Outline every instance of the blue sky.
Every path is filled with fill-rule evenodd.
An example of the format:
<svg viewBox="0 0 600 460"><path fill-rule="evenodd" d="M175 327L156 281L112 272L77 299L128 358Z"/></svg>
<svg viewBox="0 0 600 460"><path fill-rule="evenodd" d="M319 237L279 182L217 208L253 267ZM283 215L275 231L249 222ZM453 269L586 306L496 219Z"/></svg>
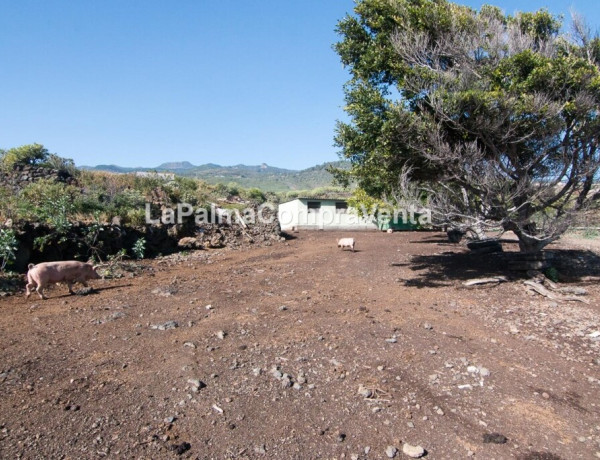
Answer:
<svg viewBox="0 0 600 460"><path fill-rule="evenodd" d="M176 2L154 0L0 0L0 149L36 142L43 144L52 152L75 160L77 165L114 164L125 166L154 166L167 161L189 161L197 165L210 162L224 165L265 163L298 170L338 158L333 142L335 121L343 118L343 83L349 78L331 47L338 38L334 31L336 22L353 9L353 0L180 0ZM594 30L600 28L600 14L594 0L533 0L527 1L501 0L490 2L510 13L520 9L531 11L546 6L551 12L568 16L571 7L583 15ZM468 0L459 2L477 8L486 2Z"/></svg>

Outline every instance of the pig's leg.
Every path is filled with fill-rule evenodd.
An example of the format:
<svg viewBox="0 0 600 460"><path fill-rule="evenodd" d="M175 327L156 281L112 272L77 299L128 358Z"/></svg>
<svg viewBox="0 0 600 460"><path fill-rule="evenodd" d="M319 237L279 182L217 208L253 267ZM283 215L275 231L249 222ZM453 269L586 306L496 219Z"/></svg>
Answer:
<svg viewBox="0 0 600 460"><path fill-rule="evenodd" d="M26 297L29 298L31 294L31 290L36 287L36 284L34 283L28 283L26 286Z"/></svg>
<svg viewBox="0 0 600 460"><path fill-rule="evenodd" d="M36 291L42 300L48 299L47 298L43 293L43 287L41 284L37 286Z"/></svg>
<svg viewBox="0 0 600 460"><path fill-rule="evenodd" d="M73 284L73 282L71 281L67 281L67 283L68 289L70 294L75 294L75 293L72 288Z"/></svg>

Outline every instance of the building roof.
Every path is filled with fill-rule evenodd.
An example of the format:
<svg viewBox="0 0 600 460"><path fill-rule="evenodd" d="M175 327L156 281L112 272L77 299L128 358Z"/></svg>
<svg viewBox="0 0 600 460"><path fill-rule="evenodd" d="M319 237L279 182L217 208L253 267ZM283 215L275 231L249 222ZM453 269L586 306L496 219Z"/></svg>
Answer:
<svg viewBox="0 0 600 460"><path fill-rule="evenodd" d="M327 198L309 197L298 197L295 199L302 200L322 201L348 201L349 198L338 198L340 197L334 198Z"/></svg>

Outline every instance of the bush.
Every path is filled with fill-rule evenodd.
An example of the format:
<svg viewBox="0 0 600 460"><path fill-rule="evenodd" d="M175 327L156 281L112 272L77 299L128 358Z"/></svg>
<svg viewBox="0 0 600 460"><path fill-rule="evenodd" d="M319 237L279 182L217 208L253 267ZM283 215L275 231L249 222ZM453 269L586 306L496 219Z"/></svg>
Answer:
<svg viewBox="0 0 600 460"><path fill-rule="evenodd" d="M132 252L137 259L142 259L144 256L145 250L145 246L146 242L144 238L143 237L138 239L135 243L132 248Z"/></svg>
<svg viewBox="0 0 600 460"><path fill-rule="evenodd" d="M231 196L239 196L240 194L240 188L238 184L234 182L231 182L226 185L227 194Z"/></svg>
<svg viewBox="0 0 600 460"><path fill-rule="evenodd" d="M75 203L75 197L78 191L75 187L60 183L55 182L49 179L42 179L25 187L21 192L18 203L21 218L30 219L34 219L48 224L60 233L65 232L70 226L70 219L76 210Z"/></svg>
<svg viewBox="0 0 600 460"><path fill-rule="evenodd" d="M55 154L50 154L47 159L43 163L43 165L49 168L68 173L72 176L78 175L79 170L75 167L74 160L70 159L63 158Z"/></svg>
<svg viewBox="0 0 600 460"><path fill-rule="evenodd" d="M198 181L189 178L177 177L173 181L165 185L165 188L172 203L187 203L195 206L198 202L198 196L197 192L198 188Z"/></svg>
<svg viewBox="0 0 600 460"><path fill-rule="evenodd" d="M17 203L18 197L15 197L14 193L9 189L5 187L0 187L0 218L3 220L10 219L14 219L18 218L18 211L17 213L19 207Z"/></svg>
<svg viewBox="0 0 600 460"><path fill-rule="evenodd" d="M145 226L146 222L145 208L138 208L136 209L129 209L124 212L121 216L123 220L122 223L130 225L136 227Z"/></svg>
<svg viewBox="0 0 600 460"><path fill-rule="evenodd" d="M244 194L246 198L250 200L258 203L262 203L266 201L266 197L265 195L260 189L256 188L250 188Z"/></svg>
<svg viewBox="0 0 600 460"><path fill-rule="evenodd" d="M2 152L1 164L3 169L8 170L12 170L17 165L33 165L41 163L47 160L50 154L47 149L40 144L35 143L12 148L7 151Z"/></svg>
<svg viewBox="0 0 600 460"><path fill-rule="evenodd" d="M12 229L0 229L0 271L4 271L5 267L10 263L14 261L16 256L16 252L18 248L18 242L14 232Z"/></svg>

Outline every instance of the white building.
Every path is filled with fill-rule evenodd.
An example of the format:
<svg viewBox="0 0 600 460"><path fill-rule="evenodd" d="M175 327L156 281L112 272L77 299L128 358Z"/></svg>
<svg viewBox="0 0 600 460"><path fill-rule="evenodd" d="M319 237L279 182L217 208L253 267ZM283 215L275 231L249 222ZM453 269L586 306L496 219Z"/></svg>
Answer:
<svg viewBox="0 0 600 460"><path fill-rule="evenodd" d="M135 171L133 175L141 177L146 177L159 178L165 180L174 180L175 178L175 173L170 173L151 171Z"/></svg>
<svg viewBox="0 0 600 460"><path fill-rule="evenodd" d="M280 204L278 210L278 217L282 231L303 230L379 230L376 219L369 217L365 218L359 217L357 212L353 208L349 207L347 201L343 200L327 199L299 198L288 202Z"/></svg>

